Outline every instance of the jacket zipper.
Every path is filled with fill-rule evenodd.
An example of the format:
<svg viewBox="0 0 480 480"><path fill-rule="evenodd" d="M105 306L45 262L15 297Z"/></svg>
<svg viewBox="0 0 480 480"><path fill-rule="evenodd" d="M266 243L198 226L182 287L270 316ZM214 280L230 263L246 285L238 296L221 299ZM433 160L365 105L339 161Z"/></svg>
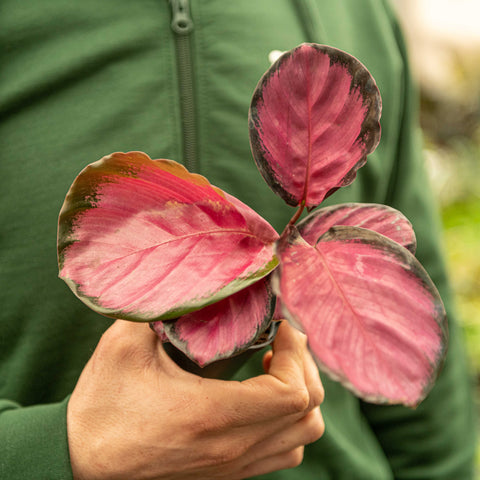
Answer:
<svg viewBox="0 0 480 480"><path fill-rule="evenodd" d="M197 157L197 140L195 106L195 92L194 87L191 36L194 26L190 13L190 9L189 0L169 0L172 11L172 15L171 28L175 35L175 42L177 65L177 71L179 86L180 104L183 144L183 158L184 164L188 170L195 171L198 166Z"/></svg>

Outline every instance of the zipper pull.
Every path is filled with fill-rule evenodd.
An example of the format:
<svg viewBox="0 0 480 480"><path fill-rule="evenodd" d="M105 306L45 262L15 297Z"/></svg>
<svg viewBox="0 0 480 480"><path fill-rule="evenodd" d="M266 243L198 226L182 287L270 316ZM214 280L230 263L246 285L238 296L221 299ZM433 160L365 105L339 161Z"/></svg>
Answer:
<svg viewBox="0 0 480 480"><path fill-rule="evenodd" d="M193 29L193 23L192 19L190 15L189 0L170 0L170 4L172 8L172 16L171 27L174 32L181 35L186 35L190 33Z"/></svg>

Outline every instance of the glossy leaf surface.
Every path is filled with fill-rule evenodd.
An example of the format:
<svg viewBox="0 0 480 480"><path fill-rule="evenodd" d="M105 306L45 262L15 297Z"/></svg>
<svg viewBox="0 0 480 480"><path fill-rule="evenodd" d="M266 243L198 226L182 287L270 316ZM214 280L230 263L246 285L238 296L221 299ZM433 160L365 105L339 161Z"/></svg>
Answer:
<svg viewBox="0 0 480 480"><path fill-rule="evenodd" d="M411 224L405 216L399 211L388 206L377 204L372 204L350 203L321 208L314 211L298 224L297 227L304 240L313 246L326 231L333 226L354 226L372 230L385 236L398 243L414 253L416 249L416 238Z"/></svg>
<svg viewBox="0 0 480 480"><path fill-rule="evenodd" d="M380 124L381 100L376 84L368 71L358 60L344 52L327 46L314 44L303 44L279 58L261 79L254 93L249 113L250 140L253 154L258 167L270 187L290 205L295 206L303 204L312 207L319 205L323 199L340 187L350 184L354 180L357 170L366 162L366 156L376 148L380 137Z"/></svg>
<svg viewBox="0 0 480 480"><path fill-rule="evenodd" d="M152 160L145 154L138 152L112 154L89 166L81 172L70 189L60 214L58 244L60 275L86 304L100 313L116 318L144 321L174 318L219 300L244 288L268 274L277 265L273 253L273 243L278 236L272 227L251 209L237 200L235 206L220 189L214 187L203 177L189 173L182 165L169 160Z"/></svg>
<svg viewBox="0 0 480 480"><path fill-rule="evenodd" d="M263 279L249 287L216 303L181 317L177 321L155 322L154 327L161 322L165 334L169 341L191 359L201 366L205 366L215 361L231 357L242 352L256 341L270 323L273 314L274 304L274 299L268 279Z"/></svg>
<svg viewBox="0 0 480 480"><path fill-rule="evenodd" d="M341 226L330 229L315 246L308 245L294 229L288 238L282 238L278 250L281 268L274 273L274 289L281 298L286 317L306 333L310 347L321 369L365 400L378 403L400 403L410 406L416 406L431 388L444 354L446 335L446 320L442 302L434 286L422 267L410 252L387 238L365 229ZM350 236L355 229L355 237Z"/></svg>

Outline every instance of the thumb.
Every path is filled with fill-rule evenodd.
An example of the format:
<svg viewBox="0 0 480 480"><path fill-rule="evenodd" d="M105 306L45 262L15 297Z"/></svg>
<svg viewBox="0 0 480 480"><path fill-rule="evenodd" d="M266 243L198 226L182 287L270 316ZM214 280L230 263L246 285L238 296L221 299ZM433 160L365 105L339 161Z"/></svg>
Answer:
<svg viewBox="0 0 480 480"><path fill-rule="evenodd" d="M304 355L306 348L306 336L290 325L287 321L283 321L280 326L274 342L272 346L273 354L271 358L268 373L276 377L284 383L292 385L296 383L296 379L301 384L304 379Z"/></svg>

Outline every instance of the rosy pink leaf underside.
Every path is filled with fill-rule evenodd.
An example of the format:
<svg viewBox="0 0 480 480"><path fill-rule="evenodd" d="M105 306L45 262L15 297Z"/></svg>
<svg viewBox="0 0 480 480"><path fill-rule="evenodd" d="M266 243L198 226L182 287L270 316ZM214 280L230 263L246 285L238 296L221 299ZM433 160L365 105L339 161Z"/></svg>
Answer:
<svg viewBox="0 0 480 480"><path fill-rule="evenodd" d="M297 225L298 230L305 241L314 246L318 240L327 230L333 226L351 226L365 228L381 234L398 243L415 254L416 246L416 238L411 224L405 216L397 210L385 205L375 204L350 203L336 205L315 210Z"/></svg>
<svg viewBox="0 0 480 480"><path fill-rule="evenodd" d="M249 211L247 218L228 200L222 191L210 185L205 178L190 173L182 166L170 160L152 160L145 154L138 152L112 154L84 169L72 185L60 214L58 243L60 274L81 300L98 312L108 316L139 321L149 321L177 317L225 297L255 282L267 274L277 265L273 253L273 243L278 236L272 227L253 211ZM242 206L243 211L248 211L248 206Z"/></svg>
<svg viewBox="0 0 480 480"><path fill-rule="evenodd" d="M278 252L281 268L274 273L276 294L280 295L286 316L307 334L309 345L321 369L365 400L377 403L399 403L414 407L422 400L432 385L444 355L446 336L445 314L441 300L433 284L419 263L409 251L390 240L371 231L358 228L355 239L351 237L353 227L333 227L314 247L308 244L297 234L282 240Z"/></svg>
<svg viewBox="0 0 480 480"><path fill-rule="evenodd" d="M258 167L270 187L290 205L295 206L303 204L309 207L317 206L326 197L340 187L350 184L354 180L357 170L365 163L367 155L376 148L380 137L380 124L381 100L375 82L365 67L353 57L342 51L327 46L312 44L303 44L282 56L264 75L257 86L253 96L249 114L249 124L252 152Z"/></svg>
<svg viewBox="0 0 480 480"><path fill-rule="evenodd" d="M270 323L274 307L274 299L268 279L263 279L258 282L216 303L181 317L177 321L155 322L154 326L162 323L165 334L171 343L199 365L203 367L215 361L230 357L240 353L256 341Z"/></svg>

